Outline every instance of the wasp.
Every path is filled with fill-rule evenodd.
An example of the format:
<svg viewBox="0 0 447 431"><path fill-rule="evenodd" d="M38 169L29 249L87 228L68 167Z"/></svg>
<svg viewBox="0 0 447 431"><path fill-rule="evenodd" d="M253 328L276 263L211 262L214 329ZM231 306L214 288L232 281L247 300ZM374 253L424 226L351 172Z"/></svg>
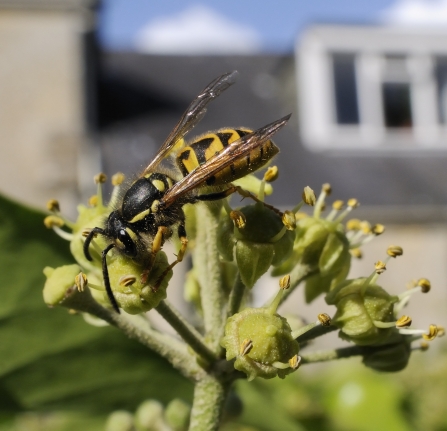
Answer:
<svg viewBox="0 0 447 431"><path fill-rule="evenodd" d="M177 258L163 273L156 287L160 285L162 279L177 263L182 261L187 247L187 238L183 208L184 204L223 199L239 189L230 182L243 177L266 164L280 150L269 138L287 123L289 115L254 131L247 129L222 129L216 132L205 134L187 146L184 137L205 115L207 105L235 82L238 72L234 71L216 78L198 95L188 107L153 159L127 190L116 210L111 212L102 227L94 227L86 237L83 250L86 258L91 261L89 246L94 237L101 235L105 237L109 243L101 254L104 284L109 299L115 311L119 313L119 307L111 289L107 265L107 255L112 248L143 265L143 277L149 273L156 255L175 227L181 244ZM161 166L161 162L176 151L177 175L168 172ZM199 194L205 186L215 187L215 192Z"/></svg>

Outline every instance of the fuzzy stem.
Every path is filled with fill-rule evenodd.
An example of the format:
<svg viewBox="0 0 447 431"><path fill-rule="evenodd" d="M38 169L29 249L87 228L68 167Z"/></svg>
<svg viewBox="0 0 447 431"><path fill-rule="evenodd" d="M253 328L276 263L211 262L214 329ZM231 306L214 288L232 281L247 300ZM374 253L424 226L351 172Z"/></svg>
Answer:
<svg viewBox="0 0 447 431"><path fill-rule="evenodd" d="M142 325L140 320L134 318L123 313L119 314L112 310L106 309L96 302L91 295L89 289L79 292L75 289L67 293L66 298L59 304L65 307L79 311L91 314L99 318L121 330L128 337L134 339L155 352L167 360L180 372L186 377L191 380L198 380L204 371L197 364L194 358L187 350L186 345L173 337L159 332L151 328L147 325Z"/></svg>
<svg viewBox="0 0 447 431"><path fill-rule="evenodd" d="M183 318L181 314L166 301L161 301L159 305L156 307L156 311L172 326L185 342L199 355L207 362L211 363L217 360L217 358L213 352L208 348L199 332Z"/></svg>
<svg viewBox="0 0 447 431"><path fill-rule="evenodd" d="M219 343L223 334L222 331L226 307L226 301L222 284L223 277L221 272L220 259L217 247L218 224L220 208L212 205L200 204L196 206L197 218L199 220L196 244L197 244L194 256L194 265L197 272L199 281L201 288L201 298L203 313L206 338L212 341L211 349L217 353L221 353L221 348Z"/></svg>
<svg viewBox="0 0 447 431"><path fill-rule="evenodd" d="M229 302L228 317L229 317L239 312L242 301L244 297L245 291L245 286L241 279L240 274L238 273L235 284L232 290L230 295Z"/></svg>
<svg viewBox="0 0 447 431"><path fill-rule="evenodd" d="M306 354L300 354L302 360L301 364L306 364L311 363L322 362L355 356L364 355L365 349L359 346L351 346L349 347L320 351L311 352Z"/></svg>
<svg viewBox="0 0 447 431"><path fill-rule="evenodd" d="M335 325L327 326L317 325L319 326L315 326L307 331L303 333L296 338L299 343L304 343L334 331L338 329Z"/></svg>
<svg viewBox="0 0 447 431"><path fill-rule="evenodd" d="M219 428L220 421L224 404L229 390L229 384L221 381L212 375L208 375L195 384L193 407L192 407L189 431L217 431Z"/></svg>

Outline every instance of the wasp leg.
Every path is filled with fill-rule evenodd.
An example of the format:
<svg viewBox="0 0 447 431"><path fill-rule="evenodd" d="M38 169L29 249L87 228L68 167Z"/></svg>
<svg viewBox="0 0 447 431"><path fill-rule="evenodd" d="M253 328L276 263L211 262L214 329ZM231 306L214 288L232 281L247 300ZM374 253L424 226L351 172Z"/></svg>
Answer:
<svg viewBox="0 0 447 431"><path fill-rule="evenodd" d="M158 290L159 287L163 281L166 275L172 270L175 265L183 260L187 247L188 241L184 221L178 226L178 236L181 243L181 246L175 261L170 264L163 272L158 279L156 284L153 288L154 291Z"/></svg>
<svg viewBox="0 0 447 431"><path fill-rule="evenodd" d="M283 213L279 209L260 200L252 193L243 189L242 187L233 185L225 190L221 192L214 193L196 196L196 199L202 201L209 201L222 199L236 192L240 194L243 198L247 197L257 202L263 204L267 208L273 211L277 214L282 217Z"/></svg>
<svg viewBox="0 0 447 431"><path fill-rule="evenodd" d="M168 228L164 226L159 226L156 234L152 243L152 247L148 265L143 271L141 275L141 282L143 285L147 283L148 277L155 261L156 255L161 249L164 242L164 234L167 232Z"/></svg>
<svg viewBox="0 0 447 431"><path fill-rule="evenodd" d="M107 259L107 253L116 246L113 243L109 245L102 251L102 266L103 278L106 291L108 297L115 311L119 314L120 312L118 304L114 296L113 292L111 288L106 257Z"/></svg>

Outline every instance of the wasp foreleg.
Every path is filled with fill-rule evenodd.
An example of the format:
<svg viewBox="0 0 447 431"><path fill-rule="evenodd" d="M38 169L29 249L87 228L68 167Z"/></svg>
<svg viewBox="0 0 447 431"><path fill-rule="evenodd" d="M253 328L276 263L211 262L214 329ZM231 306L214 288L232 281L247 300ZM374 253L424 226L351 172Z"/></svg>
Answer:
<svg viewBox="0 0 447 431"><path fill-rule="evenodd" d="M176 257L176 260L171 263L163 272L158 279L156 284L153 288L153 290L157 290L163 281L166 275L172 270L175 265L183 260L187 247L188 241L184 221L178 226L178 236L181 243L180 249Z"/></svg>

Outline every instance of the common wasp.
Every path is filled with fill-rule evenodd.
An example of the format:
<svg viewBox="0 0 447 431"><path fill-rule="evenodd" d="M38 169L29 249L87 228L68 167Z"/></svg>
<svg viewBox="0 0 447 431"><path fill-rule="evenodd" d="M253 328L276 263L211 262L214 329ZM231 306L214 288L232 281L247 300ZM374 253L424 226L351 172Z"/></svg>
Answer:
<svg viewBox="0 0 447 431"><path fill-rule="evenodd" d="M109 251L115 248L121 253L141 264L144 269L143 276L150 271L156 255L171 232L171 228L176 228L181 245L177 258L163 273L161 279L178 263L182 261L187 245L187 240L183 208L184 204L222 199L238 190L231 182L243 177L265 165L280 150L269 138L288 122L289 115L256 130L240 129L223 129L203 135L187 145L183 137L204 117L207 105L235 82L238 72L234 71L216 78L195 98L160 148L154 158L127 190L116 210L112 211L102 227L94 227L87 235L83 248L86 259L92 260L89 250L90 243L96 235L103 235L109 242L101 253L103 278L108 297L115 310L119 313L119 307L111 289L106 258ZM161 162L171 155L175 154L178 173L168 171L161 166ZM199 194L204 186L216 187L209 193Z"/></svg>

